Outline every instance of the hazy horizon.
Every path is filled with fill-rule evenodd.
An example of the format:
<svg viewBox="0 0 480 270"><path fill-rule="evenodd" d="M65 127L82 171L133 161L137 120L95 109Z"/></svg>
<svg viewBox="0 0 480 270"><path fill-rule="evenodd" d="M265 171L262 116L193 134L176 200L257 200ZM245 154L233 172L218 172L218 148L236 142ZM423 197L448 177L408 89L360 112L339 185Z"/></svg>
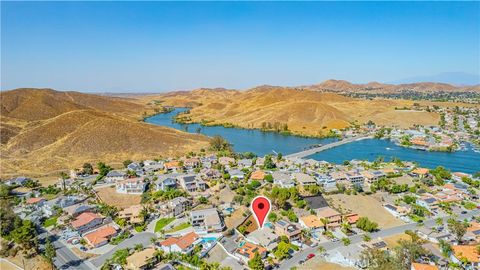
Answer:
<svg viewBox="0 0 480 270"><path fill-rule="evenodd" d="M441 82L459 85L474 85L480 82L480 2L225 2L1 2L2 10L1 90L8 90L23 87L48 88L86 92L142 93L187 90L205 87L212 88L246 89L261 85L296 86L314 84L330 79L345 80L354 83L365 83L376 81L381 83L427 81Z"/></svg>

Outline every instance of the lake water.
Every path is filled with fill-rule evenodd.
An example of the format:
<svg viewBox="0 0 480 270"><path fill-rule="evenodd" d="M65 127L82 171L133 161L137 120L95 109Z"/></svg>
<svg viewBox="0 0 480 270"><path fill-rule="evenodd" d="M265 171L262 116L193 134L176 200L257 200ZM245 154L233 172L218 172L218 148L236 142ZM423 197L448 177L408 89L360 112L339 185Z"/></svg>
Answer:
<svg viewBox="0 0 480 270"><path fill-rule="evenodd" d="M439 152L430 152L411 149L398 146L387 140L369 139L346 144L320 152L309 157L318 160L323 160L335 163L341 163L345 160L350 160L355 159L372 161L381 156L387 159L394 157L400 158L402 160L418 162L422 166L432 168L440 165L455 171L460 171L468 173L473 173L480 170L480 153L476 153L470 149L463 151L458 151L453 153ZM180 130L194 133L198 131L203 134L209 136L220 135L232 143L236 152L252 152L261 156L275 152L279 152L285 155L300 151L310 146L317 144L326 144L336 139L325 139L307 138L296 136L291 136L270 132L263 132L259 130L252 130L233 128L225 128L221 126L206 127L199 124L183 124L175 123L171 120L175 115L186 110L183 108L178 108L173 111L168 113L154 115L145 119L145 122L158 125L170 127Z"/></svg>

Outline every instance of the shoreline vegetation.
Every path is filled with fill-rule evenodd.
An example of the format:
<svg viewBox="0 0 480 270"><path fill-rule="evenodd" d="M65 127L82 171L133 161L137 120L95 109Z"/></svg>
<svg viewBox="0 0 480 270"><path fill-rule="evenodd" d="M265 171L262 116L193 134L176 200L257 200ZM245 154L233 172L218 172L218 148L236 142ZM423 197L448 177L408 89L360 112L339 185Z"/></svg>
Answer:
<svg viewBox="0 0 480 270"><path fill-rule="evenodd" d="M209 120L203 119L199 122L193 120L187 115L191 112L187 109L186 111L179 113L172 118L175 123L182 124L198 124L205 127L213 127L220 126L226 128L235 128L247 130L258 130L262 132L266 132L277 133L281 135L288 136L293 136L307 138L315 138L319 139L334 138L340 138L340 136L331 130L327 134L323 135L311 135L299 133L292 131L288 129L288 124L279 122L262 122L262 128L254 127L245 127L234 124L229 122L221 123L214 123L214 120ZM167 113L172 112L175 108L172 107L170 111L166 112L160 112L161 113Z"/></svg>

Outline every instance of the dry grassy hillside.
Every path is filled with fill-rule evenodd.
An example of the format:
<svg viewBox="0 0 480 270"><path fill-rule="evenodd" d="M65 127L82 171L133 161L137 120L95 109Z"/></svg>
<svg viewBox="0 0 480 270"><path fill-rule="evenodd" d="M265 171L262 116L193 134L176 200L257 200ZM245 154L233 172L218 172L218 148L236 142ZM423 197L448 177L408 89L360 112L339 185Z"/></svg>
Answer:
<svg viewBox="0 0 480 270"><path fill-rule="evenodd" d="M246 91L222 91L218 90L212 91L204 89L187 92L179 92L156 96L142 97L143 101L155 99L162 101L164 105L193 107L189 116L193 122L208 122L212 124L218 124L231 123L246 128L261 128L263 122L272 123L277 122L288 125L288 129L297 134L316 136L325 134L332 128L343 128L349 126L351 122L356 121L364 123L370 120L380 124L408 127L414 124L433 125L438 123L439 115L433 113L395 110L395 107L411 106L414 101L372 100L364 100L347 97L338 94L292 88L263 86Z"/></svg>
<svg viewBox="0 0 480 270"><path fill-rule="evenodd" d="M108 97L72 92L59 92L52 90L21 89L1 93L1 116L2 151L1 175L5 177L22 174L31 175L40 175L59 170L78 167L86 161L93 162L99 161L114 162L120 162L126 159L136 159L157 157L161 155L172 155L200 149L207 146L207 137L185 133L169 128L156 126L138 121L140 115L144 112L152 109L138 102L127 99Z"/></svg>

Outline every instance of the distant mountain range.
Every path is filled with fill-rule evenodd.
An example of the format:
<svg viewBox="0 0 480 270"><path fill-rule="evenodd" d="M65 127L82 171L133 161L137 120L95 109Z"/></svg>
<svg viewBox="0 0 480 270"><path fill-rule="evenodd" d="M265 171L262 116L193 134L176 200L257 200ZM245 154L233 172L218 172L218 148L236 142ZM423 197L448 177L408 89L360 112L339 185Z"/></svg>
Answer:
<svg viewBox="0 0 480 270"><path fill-rule="evenodd" d="M423 82L435 82L451 84L457 86L469 86L476 85L480 84L480 74L473 74L461 72L447 72L441 73L435 75L425 76L417 76L394 81L389 83L396 84L414 83Z"/></svg>

